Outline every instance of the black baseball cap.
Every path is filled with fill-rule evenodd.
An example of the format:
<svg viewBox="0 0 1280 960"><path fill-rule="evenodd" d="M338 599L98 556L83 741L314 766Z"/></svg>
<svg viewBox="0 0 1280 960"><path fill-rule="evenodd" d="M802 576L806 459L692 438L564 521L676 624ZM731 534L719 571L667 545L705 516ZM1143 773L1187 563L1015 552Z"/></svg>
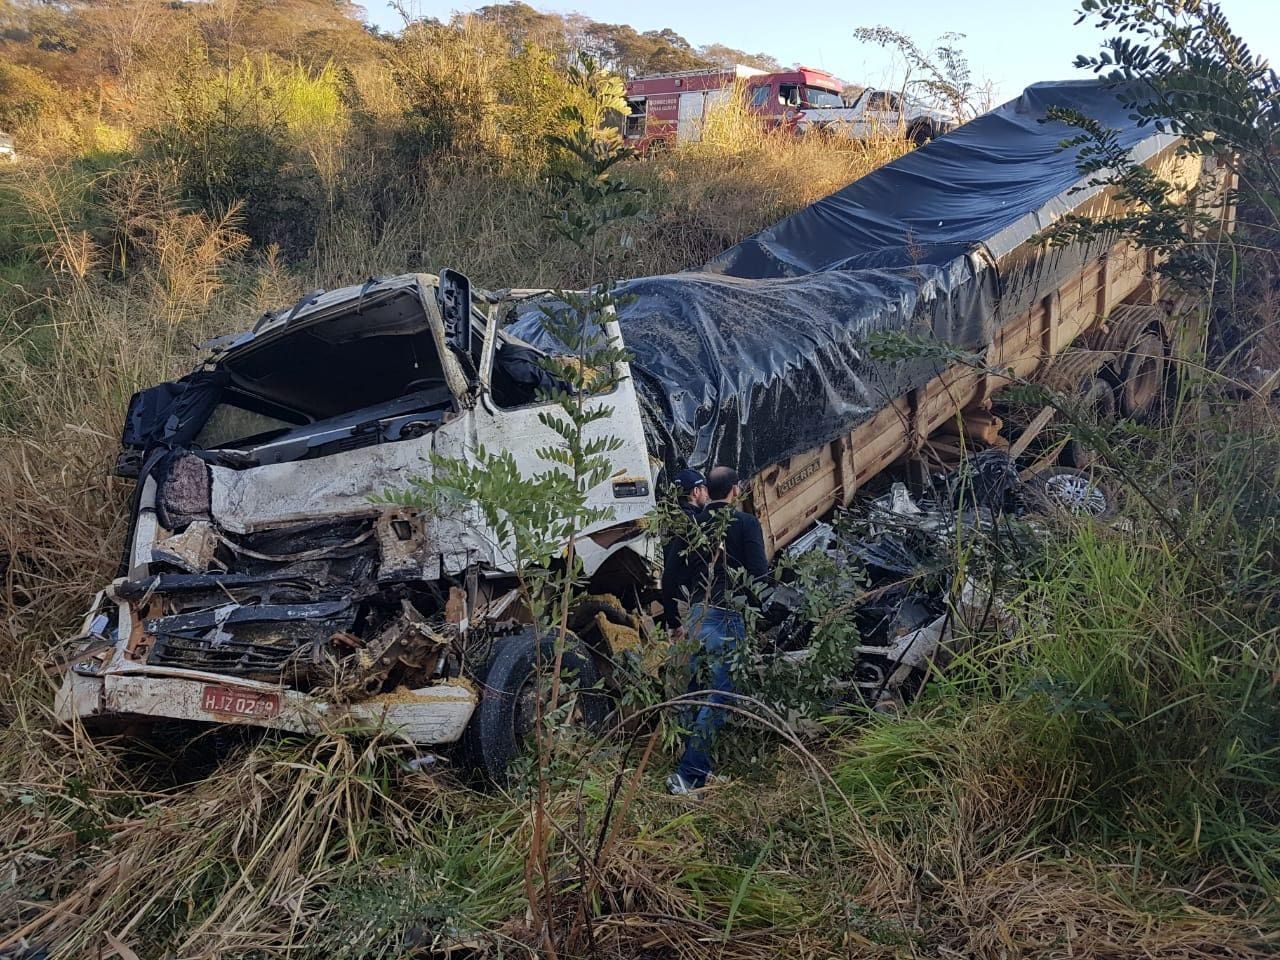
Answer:
<svg viewBox="0 0 1280 960"><path fill-rule="evenodd" d="M675 476L674 481L684 495L690 495L697 486L706 486L706 480L702 473L691 468L687 468L682 470Z"/></svg>

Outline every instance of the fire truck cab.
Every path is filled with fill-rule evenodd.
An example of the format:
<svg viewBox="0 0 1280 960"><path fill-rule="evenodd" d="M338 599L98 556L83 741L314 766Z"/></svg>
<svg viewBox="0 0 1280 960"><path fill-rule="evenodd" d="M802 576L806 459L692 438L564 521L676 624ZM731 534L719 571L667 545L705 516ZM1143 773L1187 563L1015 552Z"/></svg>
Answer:
<svg viewBox="0 0 1280 960"><path fill-rule="evenodd" d="M793 119L798 111L845 106L840 93L841 85L837 78L827 72L807 67L799 67L795 70L768 74L748 81L747 88L749 107L753 112L780 122Z"/></svg>
<svg viewBox="0 0 1280 960"><path fill-rule="evenodd" d="M627 82L626 92L629 108L624 127L624 135L629 145L645 154L656 146L697 141L701 139L705 117L715 106L728 100L738 83L745 88L749 109L771 126L793 123L804 109L842 106L839 81L827 72L806 67L772 73L740 65L730 68L711 68L637 78Z"/></svg>

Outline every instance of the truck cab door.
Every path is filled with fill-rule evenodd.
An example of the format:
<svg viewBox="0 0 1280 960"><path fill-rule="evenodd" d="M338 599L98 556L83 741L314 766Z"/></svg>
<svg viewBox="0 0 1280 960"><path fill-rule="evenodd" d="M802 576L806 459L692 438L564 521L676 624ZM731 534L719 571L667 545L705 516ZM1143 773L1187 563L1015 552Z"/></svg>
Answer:
<svg viewBox="0 0 1280 960"><path fill-rule="evenodd" d="M589 437L612 437L621 441L620 448L607 454L611 462L611 476L588 494L589 505L607 510L608 516L579 533L587 534L621 524L638 523L656 507L652 471L637 394L629 365L624 362L615 367L611 391L591 395L587 405L608 409L608 415L588 427ZM530 361L526 355L534 349L499 332L496 311L492 311L482 365L480 402L476 406L468 444L494 451L505 450L511 454L524 478L544 473L555 465L539 456L538 450L561 447L562 439L542 421L545 414L556 412L557 403L536 392L532 397L510 398L501 406L493 388L505 347L519 349L518 362L526 368ZM621 342L621 332L615 319L605 324L605 334L615 342ZM587 553L581 557L592 573ZM458 455L463 451L448 451L449 455Z"/></svg>
<svg viewBox="0 0 1280 960"><path fill-rule="evenodd" d="M890 91L885 91L885 113L887 122L893 125L893 128L900 131L904 130L906 121L903 100L900 94Z"/></svg>
<svg viewBox="0 0 1280 960"><path fill-rule="evenodd" d="M888 121L884 91L868 90L863 94L862 107L857 117L858 129L857 133L861 137L871 137L883 132Z"/></svg>
<svg viewBox="0 0 1280 960"><path fill-rule="evenodd" d="M777 90L776 107L780 124L789 125L793 123L796 116L800 113L802 102L802 86L798 83L778 83Z"/></svg>

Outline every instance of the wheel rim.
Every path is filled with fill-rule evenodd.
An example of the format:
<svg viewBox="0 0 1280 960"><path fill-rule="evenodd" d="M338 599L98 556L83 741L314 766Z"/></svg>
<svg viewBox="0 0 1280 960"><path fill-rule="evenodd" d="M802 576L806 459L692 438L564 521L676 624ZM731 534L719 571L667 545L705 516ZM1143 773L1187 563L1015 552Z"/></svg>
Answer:
<svg viewBox="0 0 1280 960"><path fill-rule="evenodd" d="M1043 487L1046 494L1054 504L1075 515L1097 517L1105 513L1108 508L1107 496L1100 486L1087 477L1064 473L1052 475L1044 480Z"/></svg>

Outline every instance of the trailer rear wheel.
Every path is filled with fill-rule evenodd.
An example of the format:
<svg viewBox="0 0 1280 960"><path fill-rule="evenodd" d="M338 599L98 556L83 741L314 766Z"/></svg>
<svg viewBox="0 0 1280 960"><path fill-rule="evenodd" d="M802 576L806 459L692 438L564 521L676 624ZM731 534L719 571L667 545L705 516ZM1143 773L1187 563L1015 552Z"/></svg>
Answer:
<svg viewBox="0 0 1280 960"><path fill-rule="evenodd" d="M1163 339L1155 332L1148 332L1139 336L1118 360L1120 383L1118 391L1120 411L1124 416L1138 418L1150 413L1154 408L1162 390L1165 370L1165 353Z"/></svg>
<svg viewBox="0 0 1280 960"><path fill-rule="evenodd" d="M522 752L535 729L540 697L544 703L549 693L550 675L555 655L555 639L550 636L537 636L531 627L499 642L482 676L480 700L460 742L460 758L464 766L486 779L500 784L506 780L511 764ZM576 689L571 723L599 730L603 726L610 712L610 699L599 687L600 677L591 657L571 636L562 656L562 683L575 679Z"/></svg>
<svg viewBox="0 0 1280 960"><path fill-rule="evenodd" d="M1069 349L1053 360L1039 378L1040 384L1063 398L1071 421L1081 420L1088 425L1105 424L1115 419L1117 409L1114 387L1100 374L1109 356L1085 347ZM1063 449L1061 459L1064 464L1074 468L1087 469L1097 461L1097 451L1072 436Z"/></svg>
<svg viewBox="0 0 1280 960"><path fill-rule="evenodd" d="M1105 373L1115 383L1119 412L1124 417L1141 418L1153 411L1163 391L1165 375L1165 340L1163 332L1167 317L1164 311L1156 305L1132 303L1117 306L1108 317L1104 327L1087 335L1086 343L1089 348L1108 357Z"/></svg>
<svg viewBox="0 0 1280 960"><path fill-rule="evenodd" d="M1116 415L1116 399L1111 385L1099 377L1094 376L1089 378L1080 388L1080 408L1098 424L1105 424L1113 421ZM1070 467L1086 471L1098 463L1099 455L1096 449L1073 435L1064 448L1061 458L1062 463Z"/></svg>

